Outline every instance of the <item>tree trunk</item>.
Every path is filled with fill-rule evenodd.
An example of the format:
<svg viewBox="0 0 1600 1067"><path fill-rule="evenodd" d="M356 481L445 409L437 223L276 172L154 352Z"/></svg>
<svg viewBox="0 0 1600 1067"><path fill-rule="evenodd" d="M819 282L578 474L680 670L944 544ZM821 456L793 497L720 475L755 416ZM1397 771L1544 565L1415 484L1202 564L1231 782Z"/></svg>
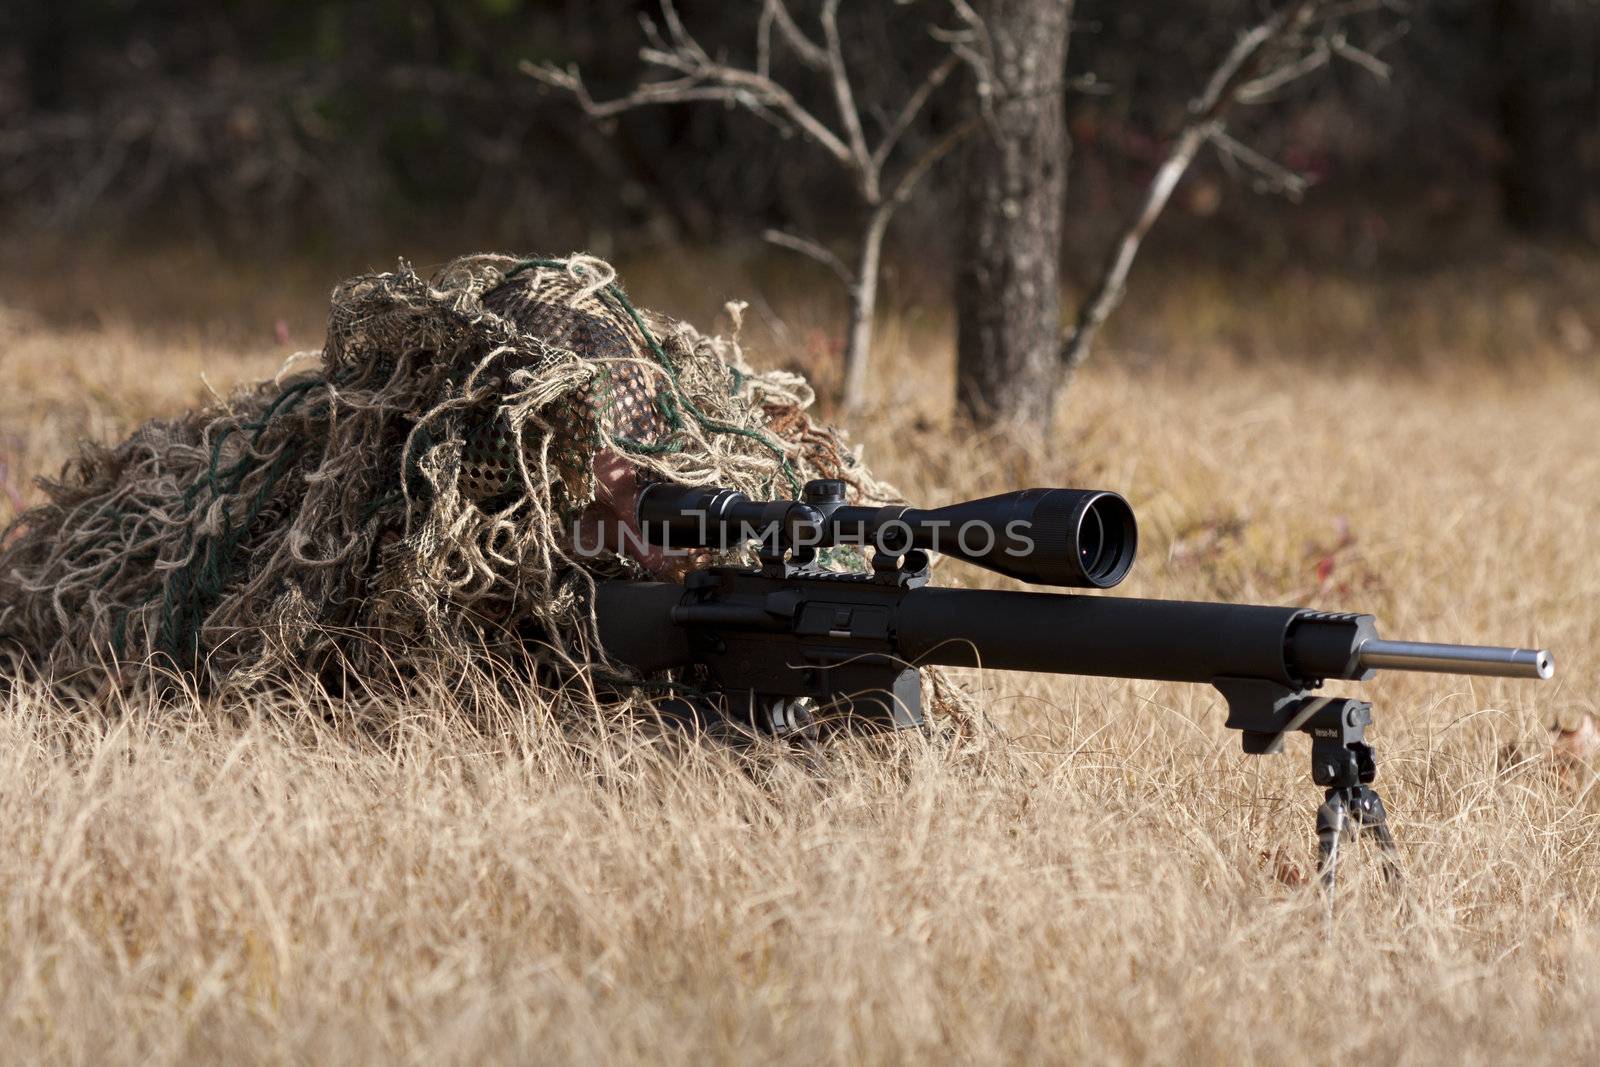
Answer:
<svg viewBox="0 0 1600 1067"><path fill-rule="evenodd" d="M1063 207L1068 149L1062 88L1072 0L988 0L980 5L992 40L995 88L992 115L967 142L963 180L964 216L955 302L958 316L958 405L965 412L984 425L1008 424L1048 432L1058 378L1061 329L1059 269Z"/></svg>

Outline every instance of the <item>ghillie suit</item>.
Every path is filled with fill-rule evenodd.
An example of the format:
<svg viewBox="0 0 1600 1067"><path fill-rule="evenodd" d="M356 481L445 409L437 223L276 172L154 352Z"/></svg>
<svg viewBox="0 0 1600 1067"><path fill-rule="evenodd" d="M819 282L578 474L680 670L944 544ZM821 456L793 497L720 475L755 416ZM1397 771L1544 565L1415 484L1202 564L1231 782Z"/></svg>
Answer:
<svg viewBox="0 0 1600 1067"><path fill-rule="evenodd" d="M327 339L317 368L241 390L223 403L171 420L152 420L116 447L87 444L59 479L44 486L50 501L22 515L0 540L0 645L37 677L93 690L179 676L213 692L244 689L303 672L371 685L456 676L468 664L495 664L574 692L593 693L597 677L623 698L641 694L602 663L582 594L595 576L642 575L650 563L615 552L579 555L573 533L639 480L726 485L763 497L791 493L810 477L842 478L862 502L892 500L833 432L806 415L813 393L797 374L752 372L735 342L632 306L606 264L586 256L548 261L479 255L457 260L427 281L408 268L351 279L334 291ZM955 706L949 687L935 682L935 710Z"/></svg>

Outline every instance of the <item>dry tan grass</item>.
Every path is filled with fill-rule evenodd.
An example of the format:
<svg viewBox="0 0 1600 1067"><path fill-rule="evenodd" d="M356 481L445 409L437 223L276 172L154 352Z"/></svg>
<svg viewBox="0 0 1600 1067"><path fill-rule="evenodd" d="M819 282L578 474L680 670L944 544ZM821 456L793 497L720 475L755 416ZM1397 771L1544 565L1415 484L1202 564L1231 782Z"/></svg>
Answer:
<svg viewBox="0 0 1600 1067"><path fill-rule="evenodd" d="M1316 891L1283 884L1311 868L1312 787L1303 742L1271 760L1244 758L1209 689L1150 683L980 674L971 681L1012 741L954 754L907 741L889 756L841 749L817 772L779 763L752 774L718 753L662 754L625 739L581 757L522 726L536 697L502 708L506 731L486 738L451 724L448 693L416 692L411 730L381 745L352 728L341 710L309 706L131 708L115 722L85 721L25 691L0 710L0 1041L7 1061L853 1061L1053 1059L1462 1062L1592 1059L1600 1049L1600 816L1581 775L1555 773L1544 724L1593 710L1600 602L1600 394L1593 351L1540 354L1521 377L1438 352L1425 371L1388 370L1361 347L1381 315L1294 365L1239 364L1214 352L1116 370L1112 351L1068 395L1061 439L1031 448L972 439L948 429L949 348L940 321L908 315L885 325L884 403L856 425L871 461L915 499L937 501L1031 483L1119 487L1140 509L1145 546L1128 593L1373 609L1390 637L1544 643L1558 653L1558 682L1543 685L1390 675L1364 688L1377 703L1375 743L1409 878L1395 898L1362 863L1328 926ZM107 436L196 398L202 370L217 386L272 370L283 353L106 320L95 327L45 327L0 302L0 455L15 485L58 464L80 432ZM1284 336L1312 336L1280 293ZM1179 293L1166 299L1189 314L1205 300ZM1340 351L1359 357L1360 370L1339 373ZM985 581L948 565L944 581Z"/></svg>

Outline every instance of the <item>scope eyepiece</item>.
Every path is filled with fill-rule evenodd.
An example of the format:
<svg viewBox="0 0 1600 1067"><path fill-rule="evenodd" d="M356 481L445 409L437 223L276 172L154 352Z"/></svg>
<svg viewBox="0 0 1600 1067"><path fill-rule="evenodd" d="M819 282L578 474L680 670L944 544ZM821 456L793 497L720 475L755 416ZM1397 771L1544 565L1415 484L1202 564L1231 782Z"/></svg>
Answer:
<svg viewBox="0 0 1600 1067"><path fill-rule="evenodd" d="M853 506L842 503L843 483L810 482L801 501L757 502L734 490L709 487L682 487L663 483L648 487L640 496L638 522L650 542L678 549L730 547L753 540L800 551L843 545L872 546L877 552L897 556L916 550L941 553L1023 581L1056 586L1108 589L1126 578L1137 552L1137 523L1132 509L1122 496L1110 491L1055 488L1028 489L933 509Z"/></svg>

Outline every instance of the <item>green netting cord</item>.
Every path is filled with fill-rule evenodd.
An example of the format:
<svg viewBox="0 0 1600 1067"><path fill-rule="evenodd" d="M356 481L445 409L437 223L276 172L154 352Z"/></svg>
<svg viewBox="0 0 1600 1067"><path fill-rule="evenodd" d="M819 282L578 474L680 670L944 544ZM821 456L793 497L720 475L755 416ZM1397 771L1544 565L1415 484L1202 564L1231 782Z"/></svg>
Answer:
<svg viewBox="0 0 1600 1067"><path fill-rule="evenodd" d="M705 413L684 393L676 365L647 325L620 285L613 280L601 290L605 297L630 319L644 337L652 354L666 374L672 391L657 399L661 412L673 429L681 429L684 423L678 411L679 405L707 432L740 436L756 441L779 457L781 469L792 491L798 496L801 483L782 446L768 435L756 430L724 422ZM625 452L641 455L663 454L681 451L682 445L669 442L658 444L640 441L622 435L607 434L610 443ZM503 274L507 281L531 269L568 269L568 260L532 258L519 261ZM744 376L733 367L734 380L728 395L734 395L742 384Z"/></svg>
<svg viewBox="0 0 1600 1067"><path fill-rule="evenodd" d="M263 482L247 503L243 515L234 522L233 501L222 502L222 531L214 535L195 535L191 526L183 545L189 563L170 572L163 585L161 617L155 646L179 667L191 671L197 670L201 653L200 631L205 619L237 573L240 543L273 496L281 480L303 453L306 442L287 442L267 469ZM299 380L286 387L257 419L224 430L213 443L210 462L204 474L183 493L182 500L191 513L203 506L199 496L208 489L214 501L236 495L245 477L258 465L253 452L273 420L280 414L297 408L311 391L327 383L321 375ZM249 446L239 459L223 467L222 451L229 438L236 432L251 432ZM120 655L125 637L126 612L118 618L112 637L114 650Z"/></svg>

